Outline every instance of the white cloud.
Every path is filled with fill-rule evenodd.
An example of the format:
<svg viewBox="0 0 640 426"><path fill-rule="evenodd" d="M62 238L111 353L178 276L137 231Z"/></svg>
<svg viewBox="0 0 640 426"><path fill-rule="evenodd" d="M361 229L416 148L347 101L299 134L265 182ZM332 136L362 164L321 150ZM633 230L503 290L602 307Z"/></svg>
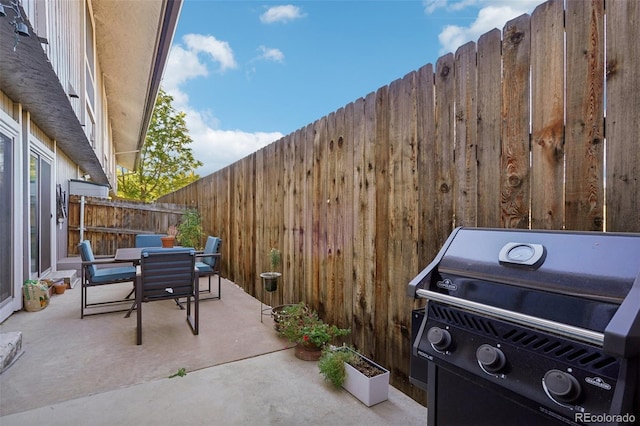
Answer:
<svg viewBox="0 0 640 426"><path fill-rule="evenodd" d="M426 14L430 14L434 12L438 9L443 9L451 11L458 11L475 4L483 0L423 0L423 6Z"/></svg>
<svg viewBox="0 0 640 426"><path fill-rule="evenodd" d="M237 68L237 64L234 58L233 52L228 42L218 40L214 37L197 34L188 34L183 37L183 40L190 51L198 53L207 53L212 59L220 64L220 71L224 71L228 69L233 69Z"/></svg>
<svg viewBox="0 0 640 426"><path fill-rule="evenodd" d="M190 135L194 142L191 147L197 160L202 161L204 165L195 171L203 177L223 168L258 150L266 145L285 136L279 132L256 132L252 133L239 130L225 130L213 128L209 119L205 115L193 110L187 110L186 115L186 122Z"/></svg>
<svg viewBox="0 0 640 426"><path fill-rule="evenodd" d="M282 5L280 6L275 6L270 8L264 13L260 17L261 22L268 24L278 22L286 22L291 21L297 19L303 18L305 15L299 7L291 5Z"/></svg>
<svg viewBox="0 0 640 426"><path fill-rule="evenodd" d="M261 53L258 59L262 59L270 61L279 62L283 62L284 56L283 52L278 49L274 48L268 48L265 46L261 45L258 49Z"/></svg>
<svg viewBox="0 0 640 426"><path fill-rule="evenodd" d="M459 47L469 41L476 41L483 34L495 28L502 29L506 22L525 13L531 13L540 0L521 0L517 2L513 1L497 0L484 0L479 3L474 0L466 0L452 3L440 7L446 7L450 10L459 10L456 8L467 7L473 4L481 4L485 6L479 10L477 18L470 26L464 27L453 25L446 26L438 36L441 45L440 54L444 54L450 52L454 52ZM430 0L436 2L441 0Z"/></svg>
<svg viewBox="0 0 640 426"><path fill-rule="evenodd" d="M217 40L215 37L195 34L190 34L183 37L183 45L174 43L169 56L162 84L164 90L174 98L173 108L186 114L186 124L193 142L190 146L196 159L202 161L204 165L195 171L202 176L210 174L256 151L271 142L284 136L278 132L258 132L252 133L239 130L222 130L220 121L208 111L198 111L191 107L188 95L181 90L181 85L191 79L208 76L209 70L205 58L209 58L218 64L220 72L237 68L232 49L227 42ZM262 52L266 59L276 60L285 56L276 49L263 48Z"/></svg>

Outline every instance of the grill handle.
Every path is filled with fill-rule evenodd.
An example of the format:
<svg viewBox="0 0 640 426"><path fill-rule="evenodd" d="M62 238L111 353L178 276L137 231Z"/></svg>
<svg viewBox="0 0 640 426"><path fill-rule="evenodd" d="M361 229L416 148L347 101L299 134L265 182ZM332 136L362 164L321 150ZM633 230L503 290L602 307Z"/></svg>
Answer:
<svg viewBox="0 0 640 426"><path fill-rule="evenodd" d="M444 303L456 307L465 309L486 315L508 320L521 325L532 327L572 339L603 347L604 334L581 328L536 317L507 310L439 293L430 290L418 289L416 292L419 297L429 300Z"/></svg>
<svg viewBox="0 0 640 426"><path fill-rule="evenodd" d="M639 272L630 291L605 329L605 334L604 349L609 352L625 357L631 358L640 354L640 314L640 274Z"/></svg>

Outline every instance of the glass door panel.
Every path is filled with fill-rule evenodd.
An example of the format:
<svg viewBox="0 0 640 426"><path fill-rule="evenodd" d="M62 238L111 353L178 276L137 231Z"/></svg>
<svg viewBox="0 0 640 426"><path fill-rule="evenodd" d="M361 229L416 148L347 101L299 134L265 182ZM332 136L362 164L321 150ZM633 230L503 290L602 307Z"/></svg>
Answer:
<svg viewBox="0 0 640 426"><path fill-rule="evenodd" d="M38 277L52 268L52 252L51 248L52 240L52 228L51 224L52 216L52 210L51 206L52 196L52 167L50 161L34 152L30 155L30 243L31 273L33 277Z"/></svg>
<svg viewBox="0 0 640 426"><path fill-rule="evenodd" d="M0 235L4 236L0 240L0 305L13 297L12 262L13 256L12 249L13 245L11 236L13 235L12 219L13 169L13 141L8 137L0 133Z"/></svg>

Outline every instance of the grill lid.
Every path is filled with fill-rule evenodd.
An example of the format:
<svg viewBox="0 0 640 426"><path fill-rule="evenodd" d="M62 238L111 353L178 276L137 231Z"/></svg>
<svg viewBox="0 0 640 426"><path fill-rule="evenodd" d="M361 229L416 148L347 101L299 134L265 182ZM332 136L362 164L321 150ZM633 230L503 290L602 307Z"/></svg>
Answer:
<svg viewBox="0 0 640 426"><path fill-rule="evenodd" d="M617 353L640 352L630 346L630 339L640 339L640 293L640 272L640 234L469 228L456 228L449 237L435 259L408 284L407 291L409 297L419 297L418 290L424 290L503 309L604 333L604 346Z"/></svg>

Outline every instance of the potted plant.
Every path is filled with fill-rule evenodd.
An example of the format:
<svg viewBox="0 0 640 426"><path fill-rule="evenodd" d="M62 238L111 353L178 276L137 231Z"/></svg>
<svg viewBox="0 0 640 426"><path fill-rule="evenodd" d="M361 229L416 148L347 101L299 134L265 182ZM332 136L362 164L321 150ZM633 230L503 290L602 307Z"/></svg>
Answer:
<svg viewBox="0 0 640 426"><path fill-rule="evenodd" d="M275 248L270 248L269 255L270 271L261 273L260 275L263 281L264 287L266 291L271 292L275 291L277 288L277 283L278 279L281 275L281 273L275 271L279 266L281 262L281 254L279 250Z"/></svg>
<svg viewBox="0 0 640 426"><path fill-rule="evenodd" d="M283 304L275 306L271 309L271 315L273 319L274 323L274 329L278 333L280 330L280 323L285 321L292 316L297 314L298 309L296 305L292 304ZM305 304L301 309L306 313L309 308Z"/></svg>
<svg viewBox="0 0 640 426"><path fill-rule="evenodd" d="M167 232L167 236L165 236L161 237L162 245L162 247L166 248L170 248L174 246L176 238L178 231L176 227L177 226L172 225L170 227L169 225Z"/></svg>
<svg viewBox="0 0 640 426"><path fill-rule="evenodd" d="M291 342L296 343L295 354L299 359L308 360L317 360L321 357L322 350L330 341L336 337L343 336L349 333L350 329L343 329L333 325L329 325L319 318L317 312L309 308L304 302L288 306L283 309L283 315L279 323L279 334Z"/></svg>
<svg viewBox="0 0 640 426"><path fill-rule="evenodd" d="M188 247L192 247L198 250L203 248L202 243L203 236L204 234L201 223L201 217L197 209L187 209L182 218L181 222L177 228L179 235L178 240L181 246Z"/></svg>
<svg viewBox="0 0 640 426"><path fill-rule="evenodd" d="M340 347L328 346L323 351L319 363L320 372L325 378L337 387L342 387L369 407L384 401L388 399L389 378L390 374L388 370L360 354L350 347L344 346Z"/></svg>

